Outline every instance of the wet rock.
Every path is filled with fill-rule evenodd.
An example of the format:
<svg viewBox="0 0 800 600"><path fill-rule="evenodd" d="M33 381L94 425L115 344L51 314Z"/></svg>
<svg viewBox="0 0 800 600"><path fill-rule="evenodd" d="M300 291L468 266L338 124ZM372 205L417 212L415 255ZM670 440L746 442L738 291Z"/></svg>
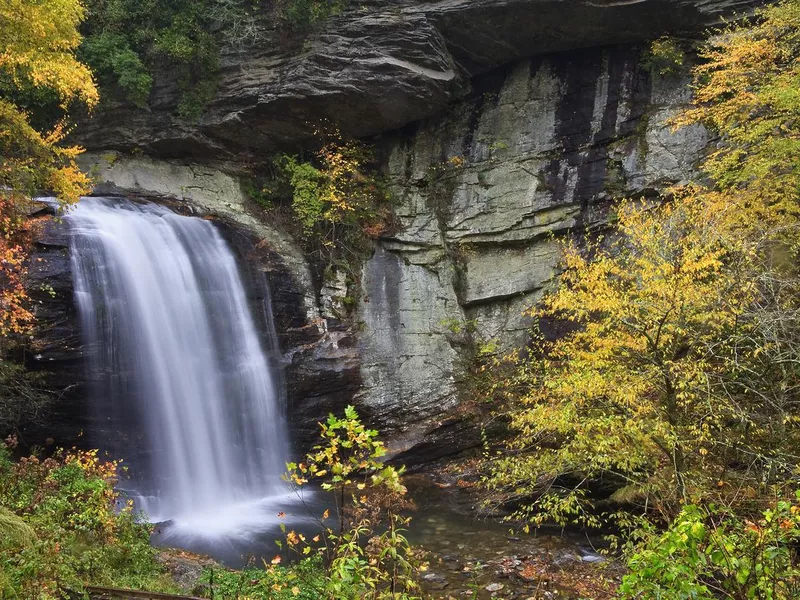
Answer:
<svg viewBox="0 0 800 600"><path fill-rule="evenodd" d="M421 578L427 588L431 590L442 590L448 587L449 583L444 576L433 573L428 573Z"/></svg>
<svg viewBox="0 0 800 600"><path fill-rule="evenodd" d="M605 562L606 558L601 555L594 552L583 549L581 549L581 556L580 558L582 562L591 563L598 563Z"/></svg>
<svg viewBox="0 0 800 600"><path fill-rule="evenodd" d="M32 302L32 311L35 317L35 328L24 358L27 368L40 373L44 386L52 391L53 400L44 413L37 415L34 421L21 424L20 441L25 447L46 445L48 439L55 445L67 447L81 442L81 433L103 425L94 419L86 401L88 383L83 368L84 351L77 311L73 301L74 294L67 237L63 226L52 216L52 209L46 216L37 217L34 229L37 238L29 255L26 289Z"/></svg>
<svg viewBox="0 0 800 600"><path fill-rule="evenodd" d="M219 564L211 558L186 551L169 549L159 552L156 556L156 560L164 565L174 582L187 593L196 593L201 590L200 579L205 571L210 568L221 568Z"/></svg>

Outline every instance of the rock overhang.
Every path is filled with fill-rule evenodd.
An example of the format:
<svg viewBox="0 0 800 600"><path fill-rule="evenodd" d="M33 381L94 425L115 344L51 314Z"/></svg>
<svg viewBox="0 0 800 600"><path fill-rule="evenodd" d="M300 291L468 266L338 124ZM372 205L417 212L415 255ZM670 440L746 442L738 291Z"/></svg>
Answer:
<svg viewBox="0 0 800 600"><path fill-rule="evenodd" d="M100 110L94 118L82 124L78 140L90 149L141 150L153 156L208 162L258 162L274 151L296 149L314 142L314 132L322 121L335 125L346 135L371 137L441 113L453 102L471 94L473 77L533 55L644 41L666 34L695 35L725 16L748 13L757 2L750 0L457 0L389 2L378 0L355 6L298 44L286 44L276 35L256 48L223 54L216 96L197 123L185 123L172 116L179 97L173 82L157 80L149 112L122 105Z"/></svg>

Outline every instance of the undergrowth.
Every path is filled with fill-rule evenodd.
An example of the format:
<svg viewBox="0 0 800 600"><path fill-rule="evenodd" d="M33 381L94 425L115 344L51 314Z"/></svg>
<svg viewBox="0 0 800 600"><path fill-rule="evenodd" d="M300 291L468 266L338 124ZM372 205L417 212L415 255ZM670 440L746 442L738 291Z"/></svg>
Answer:
<svg viewBox="0 0 800 600"><path fill-rule="evenodd" d="M149 526L138 522L129 503L117 512L116 505L119 498L113 487L119 464L100 460L96 451L59 452L48 458L29 456L14 462L10 454L17 441L10 437L0 448L0 598L12 600L35 598L39 600L62 598L68 593L81 593L87 585L108 585L168 592L178 591L155 558L157 552L149 543Z"/></svg>

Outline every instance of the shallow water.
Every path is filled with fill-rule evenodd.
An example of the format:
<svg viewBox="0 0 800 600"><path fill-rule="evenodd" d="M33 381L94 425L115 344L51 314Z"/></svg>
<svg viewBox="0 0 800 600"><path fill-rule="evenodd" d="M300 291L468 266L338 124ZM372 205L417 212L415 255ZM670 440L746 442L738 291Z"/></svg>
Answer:
<svg viewBox="0 0 800 600"><path fill-rule="evenodd" d="M568 533L555 529L529 534L513 530L509 524L496 519L473 517L462 498L468 493L454 489L442 489L423 477L417 477L411 489L418 508L411 513L412 520L408 535L410 541L429 552L429 570L422 577L423 586L431 598L541 598L550 597L569 598L578 597L565 584L570 577L561 578L560 573L567 572L574 578L595 577L592 567L605 561L593 547L594 541L578 533Z"/></svg>

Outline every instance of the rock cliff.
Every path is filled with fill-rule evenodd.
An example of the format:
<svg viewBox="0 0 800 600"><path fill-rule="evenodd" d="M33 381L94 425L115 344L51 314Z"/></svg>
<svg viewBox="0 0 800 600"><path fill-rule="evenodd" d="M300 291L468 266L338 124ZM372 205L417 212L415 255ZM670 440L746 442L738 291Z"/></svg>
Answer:
<svg viewBox="0 0 800 600"><path fill-rule="evenodd" d="M377 135L445 111L450 104L474 92L473 78L527 57L561 51L645 41L666 33L691 35L725 15L746 10L754 0L374 0L352 4L352 8L319 31L301 39L268 29L254 47L230 49L223 57L216 97L197 124L178 121L172 114L179 98L175 82L167 77L157 78L149 112L121 105L101 112L81 127L79 138L88 148L137 149L156 156L233 164L263 160L263 154L278 148L294 149L312 139L314 128L322 119L337 124L346 134L362 137Z"/></svg>
<svg viewBox="0 0 800 600"><path fill-rule="evenodd" d="M447 453L470 439L448 416L458 403L463 370L476 343L493 339L507 347L524 344L529 323L523 313L558 276L558 236L603 226L615 199L656 195L667 186L689 180L710 138L700 126L673 131L666 122L690 100L688 73L660 76L641 66L645 41L666 33L690 34L751 3L733 0L443 0L436 2L373 0L337 18L302 43L266 44L247 53L227 53L220 75L218 95L198 124L181 123L171 115L177 98L168 81L157 85L150 113L121 106L106 109L81 128L80 140L91 150L86 166L102 182L98 189L177 199L194 211L221 219L260 250L244 252L266 274L275 296L295 428L301 443L312 438L316 419L352 399L374 423L395 433L395 450L424 447L427 458ZM343 282L316 282L303 255L278 223L269 223L243 192L239 176L276 149L298 149L308 142L319 119L335 121L346 134L367 137L376 144L397 202L398 232L379 241L363 268L360 299L349 324L331 318L331 291ZM68 339L75 330L59 325ZM55 271L64 266L61 259L52 262Z"/></svg>
<svg viewBox="0 0 800 600"><path fill-rule="evenodd" d="M555 236L571 231L580 232L602 225L614 199L654 195L667 186L687 181L709 137L700 126L672 132L666 122L691 98L686 78L655 76L643 69L637 47L614 46L535 57L475 82L484 92L452 107L446 115L419 123L383 140L396 196L401 200L399 234L381 241L363 270L365 294L359 313L364 323L362 372L365 388L364 402L392 424L440 414L455 404L465 349L458 338L468 331L476 341L496 340L506 347L523 344L530 323L522 312L535 303L557 274L559 251Z"/></svg>

